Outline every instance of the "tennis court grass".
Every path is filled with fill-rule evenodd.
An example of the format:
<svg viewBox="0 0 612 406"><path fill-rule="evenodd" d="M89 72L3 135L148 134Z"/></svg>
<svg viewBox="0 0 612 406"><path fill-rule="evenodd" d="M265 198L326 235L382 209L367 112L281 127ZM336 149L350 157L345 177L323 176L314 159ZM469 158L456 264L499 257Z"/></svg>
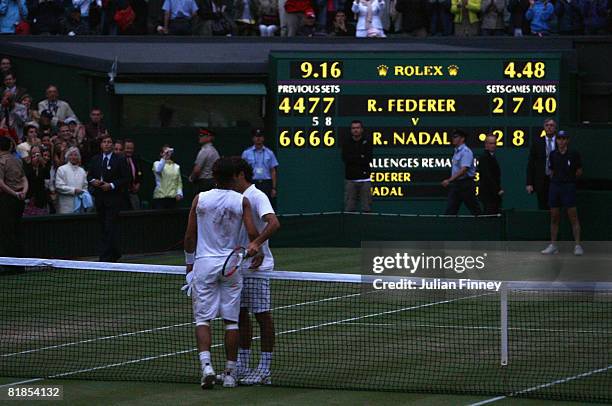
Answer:
<svg viewBox="0 0 612 406"><path fill-rule="evenodd" d="M212 405L299 406L326 405L401 406L425 405L430 406L446 406L469 405L487 399L489 397L427 394L415 393L397 393L365 391L331 390L273 387L240 387L233 389L216 388L211 391L202 391L198 385L188 384L90 381L76 380L55 380L39 382L39 384L53 384L62 385L64 389L64 403L73 406L114 405L160 406L171 405L193 406ZM506 406L520 403L521 406L530 406L553 405L552 401L521 399L505 399L497 402L492 405ZM554 406L578 406L583 404L576 402L554 402ZM18 382L19 378L0 378L0 385ZM11 401L10 405L28 404L27 402Z"/></svg>
<svg viewBox="0 0 612 406"><path fill-rule="evenodd" d="M274 362L281 366L275 370L275 384L287 385L350 387L356 382L370 381L370 385L359 385L371 389L389 389L390 383L380 379L380 354L392 354L386 366L398 375L420 366L427 358L426 349L450 346L450 341L477 346L445 353L438 370L412 380L406 389L427 388L437 377L432 374L443 372L453 386L471 389L465 385L483 380L499 379L498 354L482 352L493 342L497 347L498 333L494 330L479 331L477 342L467 343L475 334L467 330L439 335L425 328L411 329L406 314L392 313L398 303L378 303L377 313L372 318L354 298L327 302L313 314L291 307L275 314L277 332L292 332L280 336L276 346L284 350L278 352ZM487 398L474 396L461 397L370 392L335 391L277 388L240 388L233 391L221 390L212 394L203 394L195 385L167 384L65 381L65 385L77 392L92 390L91 396L98 399L113 388L119 389L118 395L109 397L110 403L141 399L137 394L152 391L152 395L141 395L148 404L164 403L168 396L162 388L172 392L176 389L185 396L180 403L205 399L220 403L260 401L264 404L296 403L301 404L325 403L334 404L354 403L365 404L414 404L422 401L428 404L466 404ZM130 318L125 318L124 332L152 328L151 319L162 325L178 324L179 340L162 343L168 354L182 352L171 356L172 363L166 357L149 360L145 370L137 363L70 375L76 378L107 379L109 370L118 377L145 379L151 369L165 380L197 381L197 358L195 352L183 352L194 341L188 302L159 297L157 290L153 289L147 293L152 302L172 303L183 316L172 320L159 320L145 308L129 310L142 312L142 326ZM359 251L348 249L275 249L278 268L296 271L359 273ZM434 311L422 309L410 313L411 320L442 320L450 314L464 314L459 320L453 316L453 321L468 328L497 318L497 307L485 305L488 300L495 302L496 298L481 297L453 303L453 307ZM107 340L88 344L86 351L79 345L54 349L39 355L42 362L55 368L49 376L77 370L94 362L97 354L108 349ZM131 354L114 354L111 363L121 363L128 359L140 359L150 356L150 347L160 348L159 338L154 335L119 337L126 342ZM76 289L98 288L107 291L115 289L113 279L91 281L80 277L79 285L59 286L52 292L47 292L48 303L53 303ZM369 350L363 357L363 369L347 371L341 367L346 342L361 343ZM318 300L355 294L344 286L328 287L324 289L310 288L300 299ZM122 311L130 304L129 297L117 298L110 308L101 295L101 302L90 306L111 309L107 314L103 310L99 316L121 322ZM380 348L370 346L372 329L357 325L334 323L323 329L307 328L365 315L369 324L378 324L376 340ZM299 288L285 285L274 288L274 306L289 306L296 303L296 298L285 293ZM401 357L398 338L423 343L423 354L413 354L412 358ZM181 264L181 255L134 257L133 262L165 264ZM74 316L76 303L56 309L57 320L67 320L81 327L85 321ZM75 338L58 333L54 342L32 340L32 344L59 345ZM474 361L470 354L481 352L469 380L461 374L465 366ZM575 366L562 364L568 360L559 360L559 373L573 375L582 372ZM560 376L531 376L526 384L535 385L553 381ZM598 378L592 380L592 389L596 391L605 380ZM18 300L28 301L32 294L25 289ZM217 348L215 363L221 365L221 348ZM519 363L517 373L529 373L525 366ZM295 380L295 369L300 369L301 382ZM541 359L555 359L544 352ZM483 358L491 360L490 365L482 365ZM328 365L321 365L320 359L329 359ZM32 306L35 314L45 309ZM84 401L89 395L82 395L76 400ZM214 341L219 344L221 337L217 334ZM16 371L10 375L18 376L20 372ZM175 364L183 366L178 371Z"/></svg>

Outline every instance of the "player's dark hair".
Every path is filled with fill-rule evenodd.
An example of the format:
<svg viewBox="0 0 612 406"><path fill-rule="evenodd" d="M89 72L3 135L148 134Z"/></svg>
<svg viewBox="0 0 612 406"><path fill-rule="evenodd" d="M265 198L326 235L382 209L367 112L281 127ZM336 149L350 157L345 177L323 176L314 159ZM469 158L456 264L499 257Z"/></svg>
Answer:
<svg viewBox="0 0 612 406"><path fill-rule="evenodd" d="M6 136L0 136L0 151L9 151L11 150L11 146L12 144L10 139Z"/></svg>
<svg viewBox="0 0 612 406"><path fill-rule="evenodd" d="M246 180L250 183L252 183L253 175L253 170L250 164L245 160L240 157L237 157L237 156L232 158L234 162L235 168L235 174L237 175L241 172L243 172Z"/></svg>
<svg viewBox="0 0 612 406"><path fill-rule="evenodd" d="M351 128L353 124L361 124L359 125L363 128L364 126L362 121L360 120L353 120L351 123Z"/></svg>
<svg viewBox="0 0 612 406"><path fill-rule="evenodd" d="M130 143L135 144L134 140L130 138L127 138L124 140L124 144Z"/></svg>
<svg viewBox="0 0 612 406"><path fill-rule="evenodd" d="M4 76L6 79L6 76L10 76L9 75L13 77L13 79L17 79L17 77L15 73L13 72L15 71L7 71Z"/></svg>
<svg viewBox="0 0 612 406"><path fill-rule="evenodd" d="M222 189L229 189L233 182L233 177L235 173L235 166L233 161L231 157L221 157L214 163L212 168L213 176L216 182L218 187Z"/></svg>

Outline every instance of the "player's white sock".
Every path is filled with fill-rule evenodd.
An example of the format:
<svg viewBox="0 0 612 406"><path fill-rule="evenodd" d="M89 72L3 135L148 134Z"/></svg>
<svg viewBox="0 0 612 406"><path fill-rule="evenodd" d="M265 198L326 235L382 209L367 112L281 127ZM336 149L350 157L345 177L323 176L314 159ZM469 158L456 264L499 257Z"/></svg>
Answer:
<svg viewBox="0 0 612 406"><path fill-rule="evenodd" d="M210 351L203 351L199 353L199 356L201 364L202 369L204 369L205 366L211 364L211 355Z"/></svg>
<svg viewBox="0 0 612 406"><path fill-rule="evenodd" d="M242 368L248 368L251 355L251 350L249 349L245 349L241 348L239 349L238 358L238 365Z"/></svg>
<svg viewBox="0 0 612 406"><path fill-rule="evenodd" d="M272 353L273 352L262 352L261 355L260 361L258 367L258 369L266 370L269 371L271 367Z"/></svg>
<svg viewBox="0 0 612 406"><path fill-rule="evenodd" d="M236 366L236 361L232 361L228 360L226 362L226 370L231 371L235 370Z"/></svg>

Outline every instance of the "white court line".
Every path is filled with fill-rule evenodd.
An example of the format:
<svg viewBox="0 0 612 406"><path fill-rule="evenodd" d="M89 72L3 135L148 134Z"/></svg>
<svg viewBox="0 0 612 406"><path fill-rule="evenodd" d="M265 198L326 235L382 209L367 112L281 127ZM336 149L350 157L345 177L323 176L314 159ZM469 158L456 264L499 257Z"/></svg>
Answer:
<svg viewBox="0 0 612 406"><path fill-rule="evenodd" d="M385 315L443 304L449 303L466 299L474 298L493 294L491 293L485 293L483 294L475 295L435 302L398 309L340 320L289 330L283 331L275 334L275 336L285 335L314 329L334 325ZM185 350L153 356L111 364L52 375L45 378L37 378L34 380L39 380L57 378L88 372L116 367L154 360L197 351L197 347ZM0 387L12 386L20 384L19 382L2 385ZM211 347L220 347L223 344L216 344ZM252 339L258 339L261 337L255 337Z"/></svg>
<svg viewBox="0 0 612 406"><path fill-rule="evenodd" d="M190 322L166 326L109 336L101 337L44 347L12 353L4 354L0 355L0 357L9 357L65 347L123 337L164 330L176 327L182 327L195 324ZM602 330L578 330L556 329L526 328L515 327L508 330L521 331L546 332L559 332L577 334L612 334L612 331ZM470 326L448 325L422 324L408 325L410 324L402 324L401 327L420 327L441 328L454 329L477 330L500 330L500 327L486 326ZM361 293L347 295L329 298L289 305L282 306L271 309L273 311L302 306L351 297L361 295ZM351 323L347 322L346 324L379 325L380 326L392 326L397 325L392 323ZM213 320L220 320L219 317ZM367 292L372 293L377 291Z"/></svg>
<svg viewBox="0 0 612 406"><path fill-rule="evenodd" d="M511 327L507 330L522 331L545 332L565 332L569 333L592 334L612 334L612 331L606 330L579 330L557 329L528 328L516 327ZM422 324L416 324L414 325L405 325L408 327L426 327L439 328L458 329L491 330L500 330L502 327L484 326L470 326L448 325Z"/></svg>
<svg viewBox="0 0 612 406"><path fill-rule="evenodd" d="M485 400L475 403L470 404L467 406L479 406L495 402L506 398L506 396L500 396L496 397Z"/></svg>
<svg viewBox="0 0 612 406"><path fill-rule="evenodd" d="M116 335L100 337L90 339L82 340L34 349L0 355L0 357L8 357L38 352L88 343L105 340L130 336L163 330L178 327L182 327L192 325L195 323L193 321L188 323L183 323L132 332L124 333ZM282 306L271 309L273 311L296 307L342 299L361 295L362 293L356 293L354 294L346 295L317 300ZM213 320L221 320L217 318Z"/></svg>
<svg viewBox="0 0 612 406"><path fill-rule="evenodd" d="M502 327L486 326L472 326L450 325L422 324L387 323L370 323L348 322L344 324L366 325L389 326L398 326L403 328L422 327L448 329L482 330L494 330L499 331ZM606 330L579 330L557 329L527 328L515 327L513 328L508 328L508 330L521 331L546 332L560 332L582 334L612 334L612 331Z"/></svg>
<svg viewBox="0 0 612 406"><path fill-rule="evenodd" d="M188 323L184 323L160 327L132 332L109 336L100 337L89 339L77 341L34 349L0 355L0 357L8 357L38 352L41 352L47 350L54 349L82 344L98 341L130 336L135 335L168 329L193 324L193 322Z"/></svg>
<svg viewBox="0 0 612 406"><path fill-rule="evenodd" d="M45 379L46 378L36 378L32 379L21 381L11 383L7 384L0 385L0 388L18 385L35 382L41 381Z"/></svg>
<svg viewBox="0 0 612 406"><path fill-rule="evenodd" d="M523 394L532 392L560 384L587 377L600 373L605 372L612 370L612 365L607 365L609 366L603 368L597 369L576 375L560 379L544 384L539 385L519 391L503 396L499 396L481 401L479 402L470 404L469 406L479 406L491 403L511 397L518 396Z"/></svg>

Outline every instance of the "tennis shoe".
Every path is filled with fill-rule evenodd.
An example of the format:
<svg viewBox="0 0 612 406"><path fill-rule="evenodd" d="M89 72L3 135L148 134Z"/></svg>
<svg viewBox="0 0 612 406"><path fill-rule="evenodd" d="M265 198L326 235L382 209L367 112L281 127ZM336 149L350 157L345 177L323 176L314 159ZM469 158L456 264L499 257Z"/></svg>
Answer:
<svg viewBox="0 0 612 406"><path fill-rule="evenodd" d="M232 388L237 386L237 381L235 375L236 371L234 370L228 370L226 369L223 374L223 387L228 388Z"/></svg>
<svg viewBox="0 0 612 406"><path fill-rule="evenodd" d="M549 244L545 249L541 251L541 254L546 255L551 255L558 254L559 251L557 246L553 244Z"/></svg>
<svg viewBox="0 0 612 406"><path fill-rule="evenodd" d="M251 368L244 367L238 366L236 370L236 377L238 381L245 378L250 375L253 371Z"/></svg>
<svg viewBox="0 0 612 406"><path fill-rule="evenodd" d="M580 244L576 244L574 250L574 255L577 256L582 256L584 253L584 251L581 245Z"/></svg>
<svg viewBox="0 0 612 406"><path fill-rule="evenodd" d="M245 385L271 385L271 371L258 368L254 370L250 374L241 380L240 379L240 384Z"/></svg>
<svg viewBox="0 0 612 406"><path fill-rule="evenodd" d="M211 365L206 365L204 368L203 372L203 376L201 382L201 386L202 390L213 389L217 376L214 371Z"/></svg>

